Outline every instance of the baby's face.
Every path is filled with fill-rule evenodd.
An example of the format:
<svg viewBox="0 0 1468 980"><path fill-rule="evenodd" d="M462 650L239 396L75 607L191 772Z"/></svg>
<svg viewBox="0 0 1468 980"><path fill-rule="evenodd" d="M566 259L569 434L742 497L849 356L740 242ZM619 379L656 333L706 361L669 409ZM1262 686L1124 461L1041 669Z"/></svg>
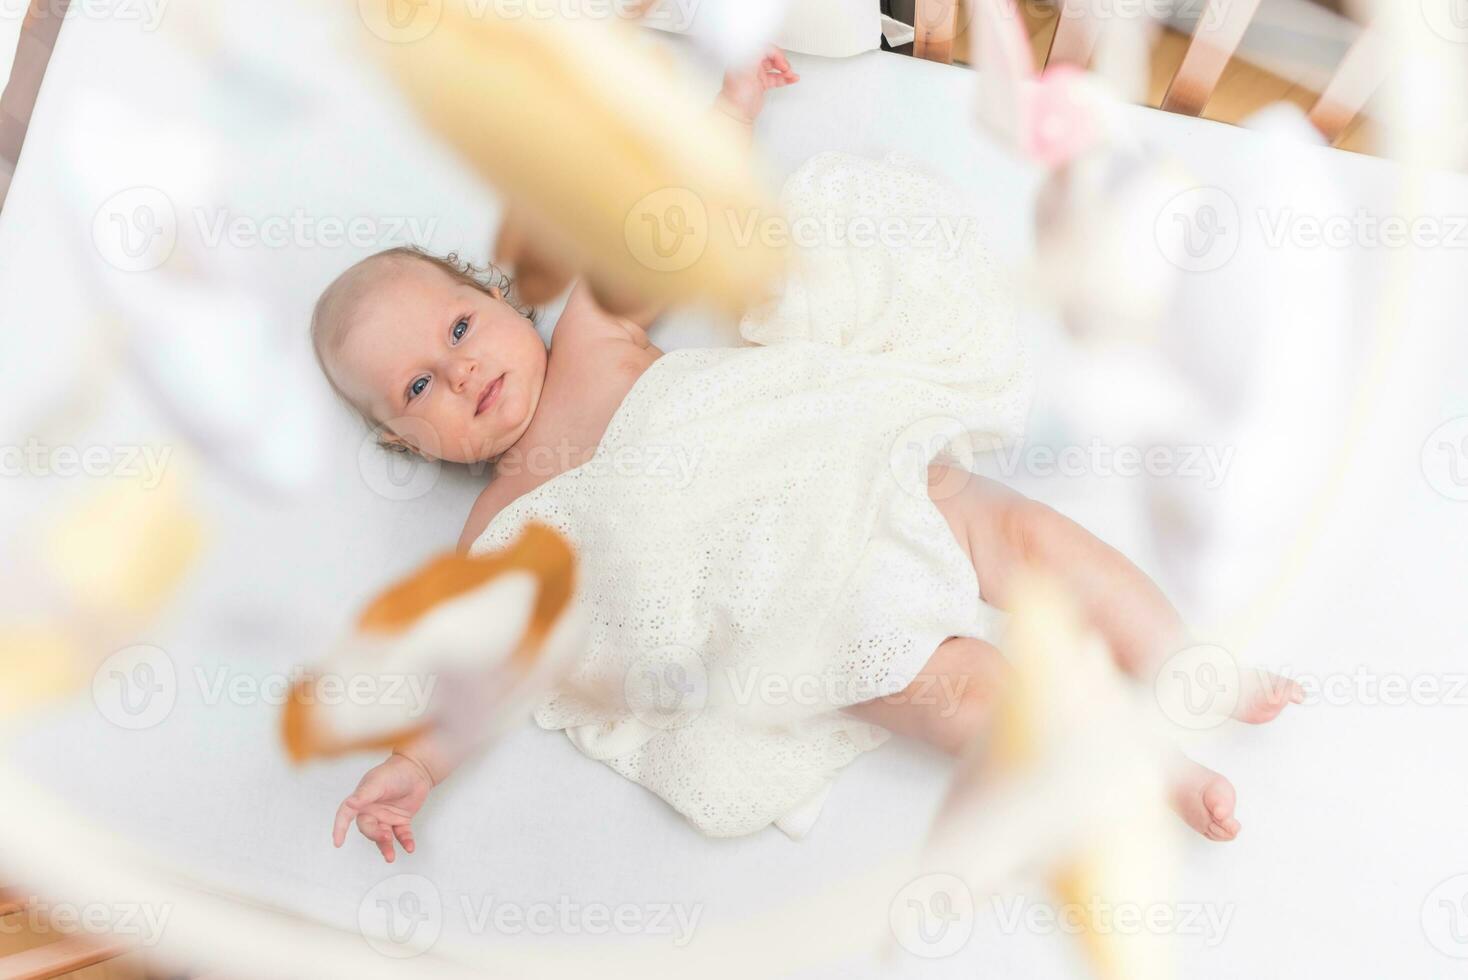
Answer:
<svg viewBox="0 0 1468 980"><path fill-rule="evenodd" d="M408 259L386 263L351 306L353 313L332 368L335 379L347 396L403 442L429 457L468 464L495 457L516 442L528 427L542 392L547 359L546 348L530 320L499 298L458 281L430 263Z"/></svg>

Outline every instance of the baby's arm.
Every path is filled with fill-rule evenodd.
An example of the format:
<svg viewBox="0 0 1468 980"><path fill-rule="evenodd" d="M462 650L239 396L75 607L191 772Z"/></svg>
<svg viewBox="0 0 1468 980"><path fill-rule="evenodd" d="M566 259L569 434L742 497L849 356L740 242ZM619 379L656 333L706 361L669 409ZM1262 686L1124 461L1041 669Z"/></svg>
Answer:
<svg viewBox="0 0 1468 980"><path fill-rule="evenodd" d="M353 821L364 836L375 843L387 863L395 860L394 840L409 854L417 849L411 821L425 802L430 791L445 779L464 760L465 752L435 735L426 735L395 749L388 759L366 773L354 791L341 804L336 814L333 831L333 845L340 848Z"/></svg>
<svg viewBox="0 0 1468 980"><path fill-rule="evenodd" d="M496 262L514 269L519 296L532 304L547 302L561 293L579 272L564 259L564 250L544 246L556 237L546 228L537 226L527 215L512 206L507 212L494 251ZM771 47L756 65L727 72L711 110L736 122L751 139L753 126L763 107L766 90L795 84L799 79L781 50ZM610 316L646 328L663 312L660 304L651 303L618 283L584 281L576 288Z"/></svg>
<svg viewBox="0 0 1468 980"><path fill-rule="evenodd" d="M757 63L749 67L726 72L721 89L714 101L712 109L739 125L748 139L753 139L753 125L763 108L766 90L792 85L799 80L782 51L772 46ZM604 311L637 327L646 328L663 312L662 305L644 301L634 294L603 283L595 283L588 288L588 294Z"/></svg>

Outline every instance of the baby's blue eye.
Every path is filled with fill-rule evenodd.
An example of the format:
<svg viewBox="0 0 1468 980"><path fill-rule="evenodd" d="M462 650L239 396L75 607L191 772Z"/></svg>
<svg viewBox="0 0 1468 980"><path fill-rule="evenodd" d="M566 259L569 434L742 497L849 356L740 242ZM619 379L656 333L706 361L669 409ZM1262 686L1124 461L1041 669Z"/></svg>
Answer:
<svg viewBox="0 0 1468 980"><path fill-rule="evenodd" d="M467 319L461 319L454 324L451 333L454 343L458 341L467 333L468 327Z"/></svg>
<svg viewBox="0 0 1468 980"><path fill-rule="evenodd" d="M428 384L428 378L424 376L416 379L411 383L409 391L410 397L415 397L421 394Z"/></svg>

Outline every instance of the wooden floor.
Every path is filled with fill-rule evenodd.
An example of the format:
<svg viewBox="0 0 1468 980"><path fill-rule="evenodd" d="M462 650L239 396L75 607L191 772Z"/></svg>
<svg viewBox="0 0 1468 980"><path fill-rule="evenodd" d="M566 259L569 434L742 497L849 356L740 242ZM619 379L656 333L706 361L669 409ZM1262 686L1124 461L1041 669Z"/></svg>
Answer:
<svg viewBox="0 0 1468 980"><path fill-rule="evenodd" d="M1217 89L1203 114L1207 118L1237 124L1264 107L1279 101L1293 102L1308 112L1319 94L1236 58L1227 67ZM1187 49L1189 37L1168 29L1161 35L1152 53L1148 105L1158 106ZM1017 4L1025 20L1037 64L1043 65L1059 20L1055 5ZM1342 149L1365 153L1375 153L1372 125L1365 115L1358 117L1347 130L1339 144ZM969 64L971 45L966 32L956 39L954 50L955 61Z"/></svg>

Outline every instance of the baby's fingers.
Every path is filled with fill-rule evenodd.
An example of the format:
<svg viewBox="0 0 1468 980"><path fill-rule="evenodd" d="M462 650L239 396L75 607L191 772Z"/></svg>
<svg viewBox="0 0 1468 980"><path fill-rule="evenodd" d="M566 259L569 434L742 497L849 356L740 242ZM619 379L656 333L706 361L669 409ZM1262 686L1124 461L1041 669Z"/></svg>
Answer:
<svg viewBox="0 0 1468 980"><path fill-rule="evenodd" d="M357 826L361 833L375 844L387 862L392 863L396 857L392 844L392 831L389 826L370 814L363 814L358 817Z"/></svg>
<svg viewBox="0 0 1468 980"><path fill-rule="evenodd" d="M369 773L355 791L345 799L339 807L334 820L333 835L334 846L341 847L344 842L347 831L353 820L365 807L381 798L383 792L381 784L371 779L372 774Z"/></svg>
<svg viewBox="0 0 1468 980"><path fill-rule="evenodd" d="M359 806L355 796L349 796L339 807L335 817L333 831L333 845L339 849L344 843L347 830L357 815Z"/></svg>
<svg viewBox="0 0 1468 980"><path fill-rule="evenodd" d="M406 823L393 826L392 830L398 841L402 846L405 852L411 854L415 852L415 842L410 823Z"/></svg>
<svg viewBox="0 0 1468 980"><path fill-rule="evenodd" d="M800 78L790 65L783 51L773 47L763 63L767 85L778 87L794 83Z"/></svg>

